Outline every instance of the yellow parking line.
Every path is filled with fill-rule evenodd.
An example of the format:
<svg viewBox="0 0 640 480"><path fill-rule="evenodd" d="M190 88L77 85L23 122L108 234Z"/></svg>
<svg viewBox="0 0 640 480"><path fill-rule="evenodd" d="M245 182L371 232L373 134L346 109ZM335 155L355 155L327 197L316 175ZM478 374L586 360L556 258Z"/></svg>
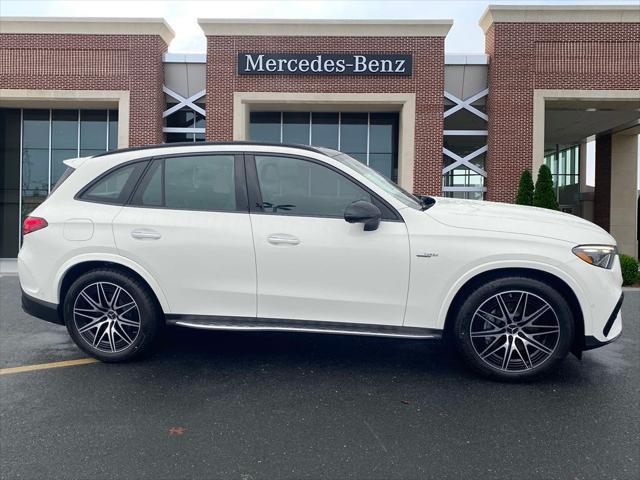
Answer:
<svg viewBox="0 0 640 480"><path fill-rule="evenodd" d="M92 358L82 358L80 359L63 361L40 364L6 368L0 369L0 376L4 375L34 371L47 369L81 365L90 364L99 362L99 360Z"/></svg>

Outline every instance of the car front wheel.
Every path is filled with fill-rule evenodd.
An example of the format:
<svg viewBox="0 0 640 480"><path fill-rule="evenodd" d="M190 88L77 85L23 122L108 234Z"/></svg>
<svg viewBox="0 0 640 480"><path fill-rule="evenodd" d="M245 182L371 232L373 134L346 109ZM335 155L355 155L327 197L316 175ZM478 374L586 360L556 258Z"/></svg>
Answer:
<svg viewBox="0 0 640 480"><path fill-rule="evenodd" d="M77 345L88 354L105 362L125 362L146 353L151 349L163 323L161 313L148 287L132 275L119 270L106 268L89 271L74 281L67 293L64 303L64 318L69 333Z"/></svg>
<svg viewBox="0 0 640 480"><path fill-rule="evenodd" d="M523 380L537 375L557 365L568 353L574 334L574 319L571 309L566 301L557 291L541 281L525 277L507 277L493 280L477 288L467 296L457 313L454 325L454 334L459 351L475 370L489 377L506 380Z"/></svg>

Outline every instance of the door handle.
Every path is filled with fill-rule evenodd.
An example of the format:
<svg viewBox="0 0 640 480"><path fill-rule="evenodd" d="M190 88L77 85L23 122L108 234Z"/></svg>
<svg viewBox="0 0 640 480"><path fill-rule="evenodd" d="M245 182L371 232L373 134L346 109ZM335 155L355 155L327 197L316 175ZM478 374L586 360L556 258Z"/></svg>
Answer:
<svg viewBox="0 0 640 480"><path fill-rule="evenodd" d="M275 245L283 244L288 245L297 245L301 242L297 237L287 234L272 234L267 237L268 243Z"/></svg>
<svg viewBox="0 0 640 480"><path fill-rule="evenodd" d="M144 240L156 240L161 238L161 234L155 230L149 229L136 229L131 232L131 237L135 239Z"/></svg>

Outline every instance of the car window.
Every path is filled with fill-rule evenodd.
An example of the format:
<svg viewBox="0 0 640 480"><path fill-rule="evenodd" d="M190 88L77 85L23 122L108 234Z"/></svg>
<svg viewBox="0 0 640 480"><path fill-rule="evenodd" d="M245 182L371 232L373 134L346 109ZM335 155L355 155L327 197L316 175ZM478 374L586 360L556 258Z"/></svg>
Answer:
<svg viewBox="0 0 640 480"><path fill-rule="evenodd" d="M132 185L137 179L147 162L137 162L119 168L107 174L84 192L80 197L82 199L101 203L118 204L124 204L131 190Z"/></svg>
<svg viewBox="0 0 640 480"><path fill-rule="evenodd" d="M262 198L262 211L287 215L324 216L329 217L343 217L345 208L351 203L358 200L372 201L370 194L359 186L339 173L317 163L301 159L287 157L255 155L255 159L259 185Z"/></svg>
<svg viewBox="0 0 640 480"><path fill-rule="evenodd" d="M421 209L422 205L419 199L376 171L359 161L341 152L327 148L322 147L318 147L318 149L333 159L354 170L362 175L392 196L407 206L416 209Z"/></svg>
<svg viewBox="0 0 640 480"><path fill-rule="evenodd" d="M174 209L222 211L233 211L237 209L235 185L234 155L195 155L191 156L172 157L156 160L146 173L132 200L132 204L140 206L159 207Z"/></svg>

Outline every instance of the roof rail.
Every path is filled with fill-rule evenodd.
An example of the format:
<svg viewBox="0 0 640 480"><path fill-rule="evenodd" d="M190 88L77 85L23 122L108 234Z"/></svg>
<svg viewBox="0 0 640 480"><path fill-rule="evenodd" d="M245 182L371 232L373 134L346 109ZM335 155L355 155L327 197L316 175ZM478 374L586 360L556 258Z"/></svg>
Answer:
<svg viewBox="0 0 640 480"><path fill-rule="evenodd" d="M215 145L219 146L224 145L244 145L267 146L288 147L302 149L315 152L316 153L322 153L322 151L315 147L307 145L297 144L292 144L269 142L243 141L206 141L204 142L183 142L167 143L134 147L131 147L108 151L94 155L93 158L122 153L141 150L187 146L202 146Z"/></svg>

